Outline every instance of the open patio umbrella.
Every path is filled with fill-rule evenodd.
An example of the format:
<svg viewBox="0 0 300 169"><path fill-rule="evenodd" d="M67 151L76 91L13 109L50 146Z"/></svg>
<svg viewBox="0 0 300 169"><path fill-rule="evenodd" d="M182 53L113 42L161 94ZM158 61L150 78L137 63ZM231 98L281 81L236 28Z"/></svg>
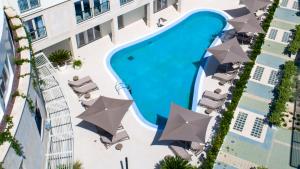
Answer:
<svg viewBox="0 0 300 169"><path fill-rule="evenodd" d="M208 51L213 54L214 57L218 60L220 64L233 63L240 63L249 62L250 60L247 55L240 46L236 38L233 38L220 45L213 47L209 48Z"/></svg>
<svg viewBox="0 0 300 169"><path fill-rule="evenodd" d="M171 104L171 109L168 120L166 124L165 128L159 140L174 140L189 141L205 143L205 138L208 124L209 124L211 118L210 116L194 112L183 108L175 104Z"/></svg>
<svg viewBox="0 0 300 169"><path fill-rule="evenodd" d="M254 14L251 13L240 17L234 18L228 21L234 28L237 32L242 33L249 33L247 32L256 33L264 33L264 31L260 25L258 21L254 15Z"/></svg>
<svg viewBox="0 0 300 169"><path fill-rule="evenodd" d="M260 9L264 8L268 5L271 4L271 1L267 0L244 0L243 4L246 6L249 11L253 13Z"/></svg>
<svg viewBox="0 0 300 169"><path fill-rule="evenodd" d="M78 116L77 117L82 119L95 125L103 129L113 135L115 135L117 129L121 123L121 121L128 109L131 105L133 101L131 100L125 100L110 98L102 96L100 96L96 101L96 102L80 115Z"/></svg>

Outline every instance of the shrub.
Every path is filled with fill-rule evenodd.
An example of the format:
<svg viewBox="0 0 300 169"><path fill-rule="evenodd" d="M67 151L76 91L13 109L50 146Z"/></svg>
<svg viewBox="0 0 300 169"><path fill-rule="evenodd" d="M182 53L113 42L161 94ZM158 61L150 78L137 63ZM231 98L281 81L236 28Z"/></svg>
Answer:
<svg viewBox="0 0 300 169"><path fill-rule="evenodd" d="M215 160L217 157L220 147L222 146L223 140L228 132L231 121L233 117L234 112L242 95L247 83L250 76L251 71L254 65L254 62L250 62L245 65L244 71L237 83L232 95L233 97L231 102L228 106L227 109L228 110L223 113L223 117L220 123L219 129L218 130L215 136L212 141L212 147L208 150L206 159L203 162L201 168L204 169L208 169L213 168ZM253 61L255 61L256 57L260 54L261 50L261 48L264 42L265 34L259 34L255 41L251 47L252 51L250 58ZM275 11L278 6L279 2L279 0L274 0L274 1L271 7L269 8L268 13L269 13L265 20L263 21L262 26L266 33L267 32L274 15Z"/></svg>
<svg viewBox="0 0 300 169"><path fill-rule="evenodd" d="M293 88L294 78L297 72L297 68L294 63L293 61L287 61L284 65L282 71L282 78L279 85L274 89L275 96L273 100L270 108L269 119L270 123L277 126L280 126L281 122L281 118L285 115L282 113L286 111L286 104L290 99L293 95Z"/></svg>
<svg viewBox="0 0 300 169"><path fill-rule="evenodd" d="M189 163L188 161L181 158L182 157L174 156L176 157L170 156L172 157L166 157L161 161L159 163L160 169L196 169L196 167L194 167L190 164Z"/></svg>
<svg viewBox="0 0 300 169"><path fill-rule="evenodd" d="M299 51L300 47L300 25L297 25L296 28L295 34L293 39L292 42L291 41L287 49L291 54L295 54Z"/></svg>
<svg viewBox="0 0 300 169"><path fill-rule="evenodd" d="M77 160L78 161L74 161L76 162L73 164L73 169L83 169L82 164L81 162Z"/></svg>
<svg viewBox="0 0 300 169"><path fill-rule="evenodd" d="M73 63L73 65L72 65L74 69L76 68L80 68L82 65L82 61L80 60L74 60Z"/></svg>
<svg viewBox="0 0 300 169"><path fill-rule="evenodd" d="M49 59L51 62L61 66L65 64L66 62L66 61L70 60L71 56L72 56L70 51L62 49L60 49L55 51L49 55Z"/></svg>

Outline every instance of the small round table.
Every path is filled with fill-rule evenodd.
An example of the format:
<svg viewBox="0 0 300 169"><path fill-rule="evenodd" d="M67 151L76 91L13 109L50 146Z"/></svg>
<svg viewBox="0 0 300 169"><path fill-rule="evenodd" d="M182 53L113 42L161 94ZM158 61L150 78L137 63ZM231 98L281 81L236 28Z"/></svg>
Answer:
<svg viewBox="0 0 300 169"><path fill-rule="evenodd" d="M88 93L86 93L84 96L85 99L88 99L92 96Z"/></svg>
<svg viewBox="0 0 300 169"><path fill-rule="evenodd" d="M77 76L73 76L73 81L75 81L79 80L79 77Z"/></svg>
<svg viewBox="0 0 300 169"><path fill-rule="evenodd" d="M214 93L220 94L221 93L221 89L218 88L214 90Z"/></svg>
<svg viewBox="0 0 300 169"><path fill-rule="evenodd" d="M121 150L123 147L124 146L120 143L116 145L115 148L117 150Z"/></svg>

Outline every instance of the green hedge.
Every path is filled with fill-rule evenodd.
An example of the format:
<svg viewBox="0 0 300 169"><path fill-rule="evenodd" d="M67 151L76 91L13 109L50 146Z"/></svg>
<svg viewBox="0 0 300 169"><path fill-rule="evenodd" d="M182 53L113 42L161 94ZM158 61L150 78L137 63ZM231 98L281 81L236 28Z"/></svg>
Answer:
<svg viewBox="0 0 300 169"><path fill-rule="evenodd" d="M288 51L292 54L295 54L299 51L300 47L300 25L297 25L296 28L295 35L292 42L290 43L288 47Z"/></svg>
<svg viewBox="0 0 300 169"><path fill-rule="evenodd" d="M269 116L269 120L271 124L278 126L280 126L282 121L281 119L283 116L282 112L286 112L286 104L292 96L293 94L293 88L294 78L297 72L297 68L295 65L294 61L289 61L284 64L282 71L282 78L280 83L275 89L275 96L272 103Z"/></svg>
<svg viewBox="0 0 300 169"><path fill-rule="evenodd" d="M223 117L220 124L219 128L215 136L212 141L212 146L207 153L207 157L206 158L203 162L200 168L205 169L209 169L213 168L215 160L216 160L220 147L221 148L224 139L229 130L230 124L233 117L234 112L242 95L247 83L250 76L251 71L254 65L254 62L256 58L260 53L261 52L261 48L264 42L265 34L259 34L255 42L251 47L252 51L250 58L252 62L247 63L244 68L243 74L240 77L240 78L236 84L236 87L233 92L233 97L231 102L228 106L227 109L228 110L223 113ZM264 21L262 25L263 29L264 29L266 33L268 29L273 18L275 11L278 6L279 2L279 0L274 0L273 4L272 5L269 9L268 11L268 15Z"/></svg>

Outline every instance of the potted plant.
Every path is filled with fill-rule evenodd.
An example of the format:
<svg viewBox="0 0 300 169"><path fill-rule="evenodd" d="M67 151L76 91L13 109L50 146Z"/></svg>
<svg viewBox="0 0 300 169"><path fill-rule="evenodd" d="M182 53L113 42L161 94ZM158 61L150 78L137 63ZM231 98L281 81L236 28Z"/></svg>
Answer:
<svg viewBox="0 0 300 169"><path fill-rule="evenodd" d="M57 65L60 70L65 70L67 66L67 64L70 60L72 55L70 51L63 49L59 49L53 52L49 55L49 59L56 67Z"/></svg>
<svg viewBox="0 0 300 169"><path fill-rule="evenodd" d="M72 65L74 69L79 69L82 65L82 61L80 60L74 60L73 63L73 65Z"/></svg>

